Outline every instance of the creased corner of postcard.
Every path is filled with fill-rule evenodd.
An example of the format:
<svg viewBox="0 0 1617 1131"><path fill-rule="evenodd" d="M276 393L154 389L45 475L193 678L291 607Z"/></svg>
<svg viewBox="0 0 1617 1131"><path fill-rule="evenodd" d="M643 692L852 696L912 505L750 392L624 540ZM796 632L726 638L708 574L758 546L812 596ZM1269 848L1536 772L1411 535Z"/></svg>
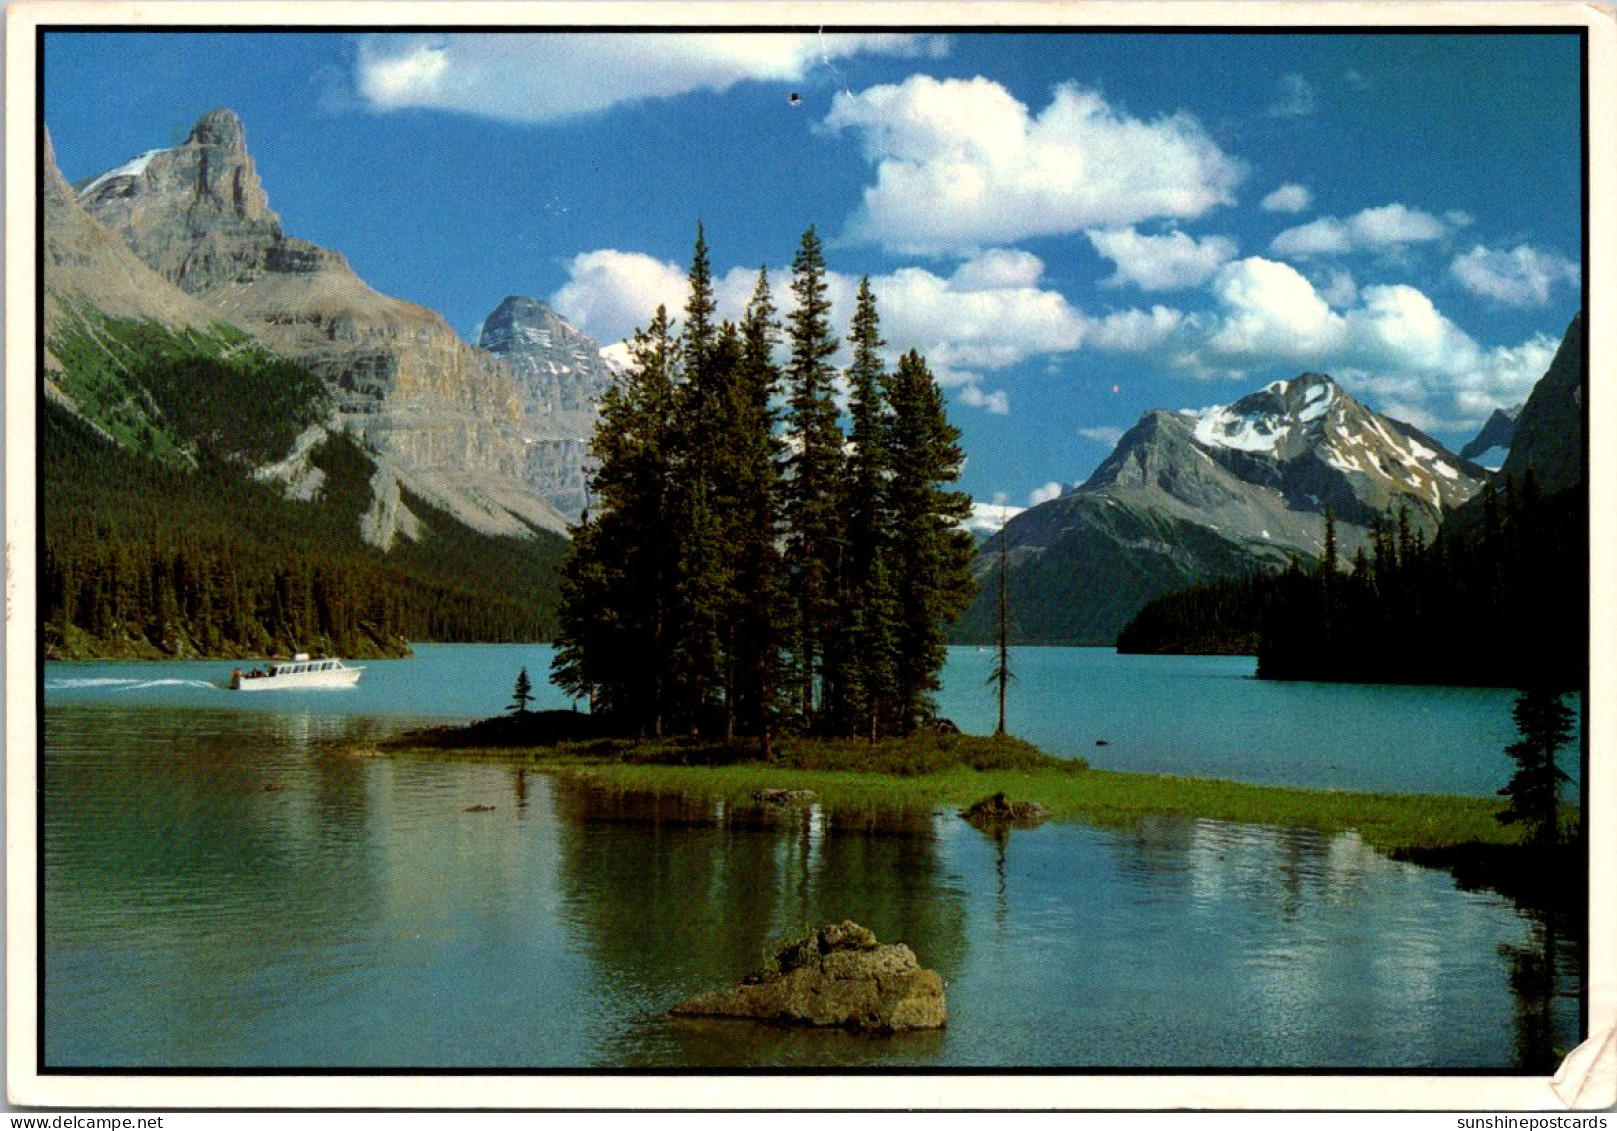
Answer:
<svg viewBox="0 0 1617 1131"><path fill-rule="evenodd" d="M1551 1081L1551 1086L1559 1099L1571 1109L1589 1109L1608 1108L1617 1103L1617 1028L1607 1028L1592 1035L1568 1055Z"/></svg>

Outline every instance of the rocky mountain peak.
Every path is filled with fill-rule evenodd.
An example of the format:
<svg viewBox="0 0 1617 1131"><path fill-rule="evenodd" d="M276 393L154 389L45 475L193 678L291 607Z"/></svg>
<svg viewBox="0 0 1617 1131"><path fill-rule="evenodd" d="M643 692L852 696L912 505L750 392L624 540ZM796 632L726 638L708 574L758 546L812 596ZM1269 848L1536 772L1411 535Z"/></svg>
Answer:
<svg viewBox="0 0 1617 1131"><path fill-rule="evenodd" d="M1479 489L1487 473L1410 426L1371 411L1324 374L1309 373L1290 380L1275 381L1230 403L1175 413L1157 409L1146 414L1099 467L1082 490L1141 489L1160 493L1205 513L1252 491L1298 516L1318 518L1328 506L1343 523L1366 525L1374 515L1407 503L1418 525L1434 531L1443 511L1461 505ZM1277 516L1268 515L1252 532L1271 542L1283 524Z"/></svg>
<svg viewBox="0 0 1617 1131"><path fill-rule="evenodd" d="M234 112L224 107L207 112L194 126L187 140L187 145L211 146L226 150L233 149L245 154L245 130L240 120Z"/></svg>
<svg viewBox="0 0 1617 1131"><path fill-rule="evenodd" d="M1317 559L1325 549L1325 513L1334 517L1337 553L1345 561L1368 542L1370 525L1407 510L1412 527L1430 536L1445 515L1480 489L1486 473L1407 424L1376 414L1323 374L1309 373L1268 384L1222 406L1145 413L1085 484L1011 518L973 567L981 580L997 565L997 550L1006 547L1013 603L1040 610L1037 628L1024 624L1030 643L1110 643L1135 610L1151 598L1205 579ZM993 589L986 585L962 621L961 640L991 639L994 624Z"/></svg>
<svg viewBox="0 0 1617 1131"><path fill-rule="evenodd" d="M591 414L613 377L597 342L571 325L545 302L522 296L511 296L504 299L482 324L478 345L505 360L518 376L529 413L581 412Z"/></svg>
<svg viewBox="0 0 1617 1131"><path fill-rule="evenodd" d="M552 329L555 324L565 322L545 301L519 295L512 295L505 298L486 319L484 325L485 335L502 331L513 332L522 330L537 331Z"/></svg>
<svg viewBox="0 0 1617 1131"><path fill-rule="evenodd" d="M1278 380L1228 405L1185 414L1193 418L1195 439L1206 447L1273 454L1276 458L1291 458L1323 433L1328 418L1344 414L1351 399L1327 376L1308 372L1293 380Z"/></svg>
<svg viewBox="0 0 1617 1131"><path fill-rule="evenodd" d="M525 417L524 429L529 458L528 482L564 514L577 516L587 502L586 482L589 440L594 430L596 405L614 379L596 341L571 325L545 302L515 294L504 299L484 321L477 344L504 361L516 377Z"/></svg>
<svg viewBox="0 0 1617 1131"><path fill-rule="evenodd" d="M213 110L199 119L182 147L149 150L76 186L80 204L97 220L118 235L153 270L195 296L261 271L271 248L282 239L279 218L272 212L246 145L245 133L239 119L229 110Z"/></svg>

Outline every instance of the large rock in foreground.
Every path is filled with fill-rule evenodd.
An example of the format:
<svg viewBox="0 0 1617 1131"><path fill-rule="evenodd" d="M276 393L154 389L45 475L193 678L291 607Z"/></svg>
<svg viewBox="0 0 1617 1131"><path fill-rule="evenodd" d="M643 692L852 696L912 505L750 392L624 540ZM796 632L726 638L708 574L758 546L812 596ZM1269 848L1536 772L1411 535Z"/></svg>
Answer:
<svg viewBox="0 0 1617 1131"><path fill-rule="evenodd" d="M750 975L733 989L700 995L672 1009L674 1016L740 1018L785 1025L847 1028L868 1033L942 1028L947 1020L942 978L937 972L921 968L912 950L904 944L879 944L870 930L849 920L779 948L767 970Z"/></svg>

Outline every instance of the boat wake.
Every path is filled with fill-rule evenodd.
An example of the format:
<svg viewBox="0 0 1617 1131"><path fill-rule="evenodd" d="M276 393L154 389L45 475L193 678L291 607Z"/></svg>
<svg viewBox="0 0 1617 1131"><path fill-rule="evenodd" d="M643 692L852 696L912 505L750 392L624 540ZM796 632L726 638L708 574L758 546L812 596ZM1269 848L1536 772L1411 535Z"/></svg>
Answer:
<svg viewBox="0 0 1617 1131"><path fill-rule="evenodd" d="M61 678L47 680L45 686L48 691L80 690L101 688L115 690L141 690L164 687L186 687L222 689L220 684L200 679L143 679L102 677L98 678Z"/></svg>

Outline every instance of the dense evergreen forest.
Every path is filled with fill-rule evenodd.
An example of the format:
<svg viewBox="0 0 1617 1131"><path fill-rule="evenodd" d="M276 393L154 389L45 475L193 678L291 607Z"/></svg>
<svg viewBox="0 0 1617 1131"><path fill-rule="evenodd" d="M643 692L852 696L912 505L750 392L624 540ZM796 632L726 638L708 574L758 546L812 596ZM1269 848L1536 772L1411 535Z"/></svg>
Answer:
<svg viewBox="0 0 1617 1131"><path fill-rule="evenodd" d="M1260 678L1581 689L1588 675L1588 498L1582 486L1542 498L1531 471L1519 481L1484 488L1480 529L1444 533L1429 542L1412 532L1406 515L1373 525L1370 552L1360 551L1346 568L1335 559L1334 532L1329 526L1325 558L1308 568L1297 562L1278 575L1226 579L1160 598L1143 609L1118 638L1119 651L1256 653Z"/></svg>
<svg viewBox="0 0 1617 1131"><path fill-rule="evenodd" d="M245 657L303 650L360 657L408 653L407 640L541 640L555 631L555 575L566 543L557 535L539 531L532 540L480 536L406 492L405 502L430 532L420 544L401 540L388 555L362 542L358 532L374 465L346 435L330 438L312 457L327 477L321 494L313 503L289 500L249 475L249 462L281 453L304 424L305 399L226 397L215 387L242 378L250 391L261 378L290 381L299 390L316 379L282 361L265 377L255 350L228 357L211 356L170 378L154 377L154 393L139 401L143 371L124 350L116 385L138 397L125 417L134 433L151 438L133 452L47 398L38 426L43 536L40 597L45 653L50 658ZM182 410L182 376L201 403ZM150 330L162 353L173 340Z"/></svg>
<svg viewBox="0 0 1617 1131"><path fill-rule="evenodd" d="M1275 587L1272 574L1257 572L1219 579L1168 593L1149 601L1118 634L1116 647L1120 653L1194 655L1256 655L1259 651L1266 610Z"/></svg>
<svg viewBox="0 0 1617 1131"><path fill-rule="evenodd" d="M623 383L607 392L593 444L595 507L577 529L564 572L555 680L627 734L758 737L768 753L772 736L782 731L870 737L906 733L930 719L945 651L944 630L971 598L971 537L960 528L970 500L952 487L964 459L938 387L921 356L910 351L888 370L869 281L861 283L849 334L852 362L840 375L830 362L837 350L820 241L811 227L793 263L794 308L784 321L786 364L778 366L774 350L782 330L763 271L741 323L718 323L705 238L698 229L683 327L677 332L663 307L632 343L632 365ZM846 420L834 397L839 375L848 389Z"/></svg>

